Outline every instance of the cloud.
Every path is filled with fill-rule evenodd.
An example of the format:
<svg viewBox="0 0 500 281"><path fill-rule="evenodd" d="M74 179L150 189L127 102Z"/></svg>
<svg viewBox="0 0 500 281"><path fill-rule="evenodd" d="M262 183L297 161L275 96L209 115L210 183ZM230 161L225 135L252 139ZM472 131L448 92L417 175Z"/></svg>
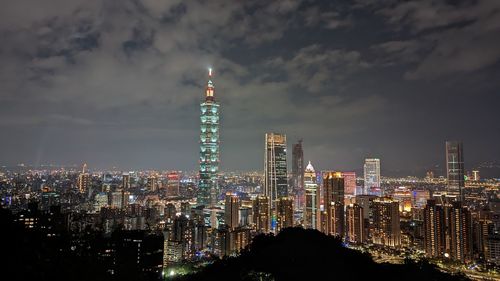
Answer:
<svg viewBox="0 0 500 281"><path fill-rule="evenodd" d="M283 69L288 77L288 81L296 86L302 87L311 92L317 92L323 90L336 81L344 79L356 72L370 67L370 64L362 59L360 53L356 51L350 51L339 49L328 50L319 45L310 45L299 50L289 59L278 57L273 59L268 62L268 66L274 68Z"/></svg>
<svg viewBox="0 0 500 281"><path fill-rule="evenodd" d="M407 72L404 78L411 79L434 79L441 76L457 73L465 73L485 68L499 61L500 57L500 37L496 36L500 31L500 1L458 1L452 2L442 1L427 0L423 1L404 1L393 2L383 7L377 6L377 13L384 16L397 31L407 27L412 33L413 38L409 40L403 40L407 44L402 51L387 50L390 45L395 46L397 41L387 42L378 46L393 54L392 58L398 57L404 62L411 62L420 61L414 69Z"/></svg>

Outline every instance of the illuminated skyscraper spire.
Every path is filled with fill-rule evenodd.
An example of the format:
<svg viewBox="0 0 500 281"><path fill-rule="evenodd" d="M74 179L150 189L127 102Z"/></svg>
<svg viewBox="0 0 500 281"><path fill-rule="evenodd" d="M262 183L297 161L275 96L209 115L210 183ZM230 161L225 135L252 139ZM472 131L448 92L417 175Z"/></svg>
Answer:
<svg viewBox="0 0 500 281"><path fill-rule="evenodd" d="M215 204L218 190L217 179L219 164L219 105L215 100L215 88L212 79L212 69L209 69L209 75L206 89L205 90L205 100L200 105L201 112L200 119L201 123L200 130L200 155L199 184L198 203L199 205L210 206Z"/></svg>

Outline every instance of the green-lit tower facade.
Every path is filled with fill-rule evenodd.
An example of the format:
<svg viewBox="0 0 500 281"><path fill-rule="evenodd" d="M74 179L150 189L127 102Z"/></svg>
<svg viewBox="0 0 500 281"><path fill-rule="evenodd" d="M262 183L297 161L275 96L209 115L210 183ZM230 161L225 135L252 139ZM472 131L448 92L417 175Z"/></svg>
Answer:
<svg viewBox="0 0 500 281"><path fill-rule="evenodd" d="M200 119L201 123L200 140L200 157L199 161L200 165L199 174L199 191L197 201L199 205L211 206L215 203L217 186L217 177L219 169L219 117L220 105L216 102L214 85L212 81L212 70L209 68L209 77L205 93L205 100L200 104L201 114Z"/></svg>

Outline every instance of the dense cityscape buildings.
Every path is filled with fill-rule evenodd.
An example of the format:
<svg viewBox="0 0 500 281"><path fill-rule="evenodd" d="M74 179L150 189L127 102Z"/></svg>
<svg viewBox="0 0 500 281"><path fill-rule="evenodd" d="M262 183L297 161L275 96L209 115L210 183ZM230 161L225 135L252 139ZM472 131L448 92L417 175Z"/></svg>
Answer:
<svg viewBox="0 0 500 281"><path fill-rule="evenodd" d="M310 161L304 168L304 150L301 140L292 146L292 170L288 174L286 134L280 133L265 133L264 138L263 172L223 172L219 170L219 116L220 104L215 101L212 74L209 70L209 79L201 109L200 155L198 172L176 171L101 171L90 169L85 163L81 169L58 167L24 167L4 168L0 174L1 205L12 212L17 223L27 230L39 231L48 237L58 237L67 232L75 234L70 242L83 251L85 243L95 243L85 233L92 231L105 242L104 247L95 250L110 276L124 274L131 268L161 278L174 274L184 274L181 269L184 264L202 263L219 258L238 255L259 234L277 234L289 227L313 229L338 238L348 247L370 252L381 259L428 258L437 263L450 263L448 270L458 264L479 266L495 273L500 263L500 180L480 178L478 170L472 170L470 178L466 176L462 142L446 141L446 176L437 177L432 170L425 177L391 178L381 176L380 158L366 158L363 167L363 178L357 178L355 171L345 172L332 170L316 171Z"/></svg>

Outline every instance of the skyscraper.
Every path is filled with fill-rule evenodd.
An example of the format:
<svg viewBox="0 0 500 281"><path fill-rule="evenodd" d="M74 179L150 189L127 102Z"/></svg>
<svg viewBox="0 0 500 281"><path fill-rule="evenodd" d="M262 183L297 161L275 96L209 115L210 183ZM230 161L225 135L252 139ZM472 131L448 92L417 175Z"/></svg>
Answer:
<svg viewBox="0 0 500 281"><path fill-rule="evenodd" d="M227 194L226 192L225 205L225 223L228 227L230 230L234 230L239 224L239 198L236 194L229 192Z"/></svg>
<svg viewBox="0 0 500 281"><path fill-rule="evenodd" d="M90 186L90 175L86 172L87 164L84 164L81 172L78 177L77 186L80 193L83 193L87 191Z"/></svg>
<svg viewBox="0 0 500 281"><path fill-rule="evenodd" d="M128 191L130 188L130 174L128 173L123 173L122 176L122 188L126 191Z"/></svg>
<svg viewBox="0 0 500 281"><path fill-rule="evenodd" d="M360 244L365 242L365 238L363 209L360 205L356 204L349 204L346 209L346 223L347 227L346 236L347 241L356 244Z"/></svg>
<svg viewBox="0 0 500 281"><path fill-rule="evenodd" d="M374 227L373 234L373 243L376 244L393 247L399 247L401 244L400 221L399 208L399 202L395 200L388 198L382 197L384 198L376 198L373 202L373 223Z"/></svg>
<svg viewBox="0 0 500 281"><path fill-rule="evenodd" d="M219 115L220 105L216 102L214 85L212 81L212 71L210 68L209 73L209 78L205 92L205 100L200 105L201 111L200 122L201 120L200 133L200 158L199 183L198 204L207 206L215 203L214 195L216 195L217 185L217 178L219 166Z"/></svg>
<svg viewBox="0 0 500 281"><path fill-rule="evenodd" d="M446 155L447 177L448 182L447 189L447 194L451 195L456 197L458 201L463 201L464 197L463 193L463 189L465 185L464 174L463 146L462 142L456 141L446 141Z"/></svg>
<svg viewBox="0 0 500 281"><path fill-rule="evenodd" d="M345 192L346 195L355 195L356 191L356 173L354 172L342 172L342 177L344 178Z"/></svg>
<svg viewBox="0 0 500 281"><path fill-rule="evenodd" d="M380 196L382 196L380 176L380 159L371 158L369 159L365 159L364 170L364 190L363 194L370 194Z"/></svg>
<svg viewBox="0 0 500 281"><path fill-rule="evenodd" d="M292 172L291 183L293 190L295 198L295 204L297 209L302 210L304 206L304 160L302 144L302 140L299 140L297 144L293 144L292 150Z"/></svg>
<svg viewBox="0 0 500 281"><path fill-rule="evenodd" d="M253 200L253 223L255 228L257 232L262 233L270 233L270 205L269 198L264 196L259 196Z"/></svg>
<svg viewBox="0 0 500 281"><path fill-rule="evenodd" d="M272 208L275 208L275 202L278 198L287 197L288 195L287 173L286 150L286 134L266 133L265 138L265 159L264 168L265 172L264 187L264 195L270 198Z"/></svg>
<svg viewBox="0 0 500 281"><path fill-rule="evenodd" d="M320 214L320 193L316 178L316 174L314 168L310 161L305 170L304 176L305 198L304 221L304 228L316 229L320 229Z"/></svg>
<svg viewBox="0 0 500 281"><path fill-rule="evenodd" d="M326 213L326 228L327 234L341 236L343 236L345 227L344 226L345 222L344 209L344 179L340 172L323 172L323 179L324 202Z"/></svg>
<svg viewBox="0 0 500 281"><path fill-rule="evenodd" d="M277 226L276 229L276 233L277 233L283 229L288 227L292 227L293 225L293 200L290 198L282 197L277 200L276 210L277 218L276 222Z"/></svg>
<svg viewBox="0 0 500 281"><path fill-rule="evenodd" d="M172 197L180 196L179 195L180 177L178 173L174 172L172 172L167 175L167 196Z"/></svg>
<svg viewBox="0 0 500 281"><path fill-rule="evenodd" d="M427 255L431 257L449 257L455 260L463 261L471 260L473 247L473 237L471 213L467 208L462 206L461 202L456 201L451 203L445 201L438 205L435 200L429 200L424 210L424 247Z"/></svg>

